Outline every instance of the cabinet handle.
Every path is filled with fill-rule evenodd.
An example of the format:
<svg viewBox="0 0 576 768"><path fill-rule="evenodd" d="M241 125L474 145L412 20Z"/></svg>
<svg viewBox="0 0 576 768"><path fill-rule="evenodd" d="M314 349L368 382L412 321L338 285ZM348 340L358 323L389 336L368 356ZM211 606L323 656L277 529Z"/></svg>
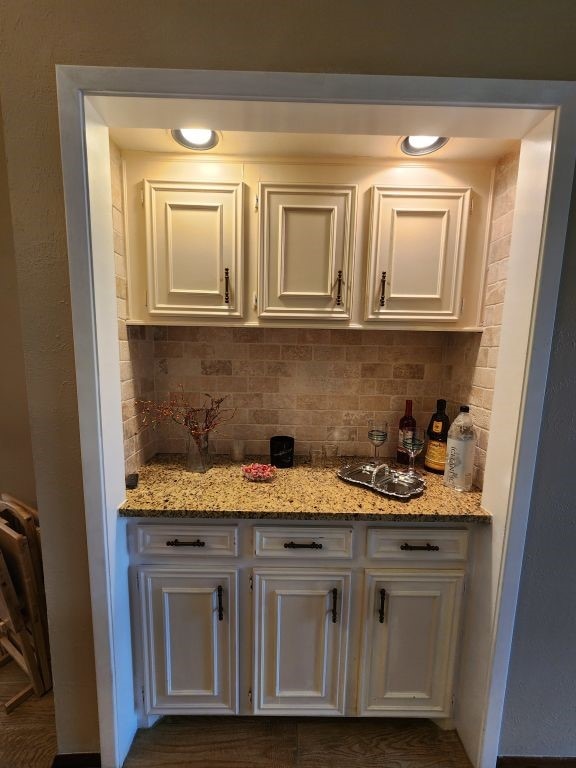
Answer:
<svg viewBox="0 0 576 768"><path fill-rule="evenodd" d="M218 621L222 621L224 616L223 609L223 590L222 586L218 585L217 589L218 605Z"/></svg>
<svg viewBox="0 0 576 768"><path fill-rule="evenodd" d="M318 543L314 541L307 543L303 543L290 541L283 544L284 548L289 549L308 549L321 550L323 547L322 543Z"/></svg>
<svg viewBox="0 0 576 768"><path fill-rule="evenodd" d="M332 588L332 623L336 623L338 618L337 613L337 608L338 592L337 588Z"/></svg>
<svg viewBox="0 0 576 768"><path fill-rule="evenodd" d="M380 285L381 287L380 298L379 303L380 307L385 307L385 300L386 278L386 271L383 271L381 277Z"/></svg>
<svg viewBox="0 0 576 768"><path fill-rule="evenodd" d="M230 303L229 282L229 275L230 271L229 268L225 268L224 271L225 286L224 301L225 305Z"/></svg>
<svg viewBox="0 0 576 768"><path fill-rule="evenodd" d="M412 545L406 542L400 546L400 549L404 551L439 551L440 547L437 545L431 545L429 542L424 545Z"/></svg>
<svg viewBox="0 0 576 768"><path fill-rule="evenodd" d="M385 589L380 589L380 596L379 619L379 623L384 623L384 614L386 593Z"/></svg>
<svg viewBox="0 0 576 768"><path fill-rule="evenodd" d="M342 291L343 271L338 269L337 278L337 288L336 305L341 307L342 301Z"/></svg>
<svg viewBox="0 0 576 768"><path fill-rule="evenodd" d="M176 538L175 539L166 541L166 546L181 547L205 547L206 543L199 539L192 541L181 541Z"/></svg>

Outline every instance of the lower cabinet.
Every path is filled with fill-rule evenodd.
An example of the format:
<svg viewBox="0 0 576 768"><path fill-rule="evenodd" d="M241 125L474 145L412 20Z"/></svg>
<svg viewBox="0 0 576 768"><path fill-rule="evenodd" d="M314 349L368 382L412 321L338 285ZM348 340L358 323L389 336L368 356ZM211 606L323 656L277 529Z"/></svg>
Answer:
<svg viewBox="0 0 576 768"><path fill-rule="evenodd" d="M235 714L238 710L237 660L238 655L237 584L237 569L209 568L179 570L156 567L142 567L137 569L142 625L144 704L146 714Z"/></svg>
<svg viewBox="0 0 576 768"><path fill-rule="evenodd" d="M463 574L457 571L415 571L367 570L365 580L364 629L361 655L362 663L360 685L359 714L367 716L379 715L449 717L451 713L452 684L459 619Z"/></svg>
<svg viewBox="0 0 576 768"><path fill-rule="evenodd" d="M331 571L303 569L255 569L253 575L255 620L254 635L254 713L273 714L344 715L350 586L351 572L338 570Z"/></svg>
<svg viewBox="0 0 576 768"><path fill-rule="evenodd" d="M451 716L467 543L467 530L363 528L284 526L252 528L179 526L176 537L169 525L137 524L132 537L138 707L142 724L150 723L157 714L242 714L332 716L397 716L447 718Z"/></svg>

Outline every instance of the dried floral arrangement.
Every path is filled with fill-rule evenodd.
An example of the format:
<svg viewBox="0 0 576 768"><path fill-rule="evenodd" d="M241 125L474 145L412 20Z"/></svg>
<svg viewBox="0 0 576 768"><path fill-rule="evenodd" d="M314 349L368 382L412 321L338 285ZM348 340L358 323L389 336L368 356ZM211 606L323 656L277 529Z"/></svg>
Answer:
<svg viewBox="0 0 576 768"><path fill-rule="evenodd" d="M189 446L191 439L195 443L201 456L204 456L204 466L200 470L207 469L208 434L219 426L233 418L236 412L235 408L222 407L227 396L216 398L207 393L202 393L205 400L201 406L197 406L185 396L182 386L178 392L172 394L169 401L158 402L141 399L137 400L137 404L144 426L156 427L161 423L172 421L182 426L187 432L189 436Z"/></svg>

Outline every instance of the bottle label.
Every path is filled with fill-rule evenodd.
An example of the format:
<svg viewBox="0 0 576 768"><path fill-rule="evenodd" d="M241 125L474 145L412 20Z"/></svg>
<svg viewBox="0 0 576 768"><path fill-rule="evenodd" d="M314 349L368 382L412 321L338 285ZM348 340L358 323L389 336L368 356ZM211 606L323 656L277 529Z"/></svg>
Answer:
<svg viewBox="0 0 576 768"><path fill-rule="evenodd" d="M444 470L446 459L446 443L433 440L429 440L429 441L425 457L425 466L437 470Z"/></svg>
<svg viewBox="0 0 576 768"><path fill-rule="evenodd" d="M444 484L457 490L462 491L466 491L471 489L474 460L474 440L456 440L449 437L447 445L447 454L444 478Z"/></svg>
<svg viewBox="0 0 576 768"><path fill-rule="evenodd" d="M432 427L432 431L437 434L440 434L442 431L443 425L441 421L433 421Z"/></svg>

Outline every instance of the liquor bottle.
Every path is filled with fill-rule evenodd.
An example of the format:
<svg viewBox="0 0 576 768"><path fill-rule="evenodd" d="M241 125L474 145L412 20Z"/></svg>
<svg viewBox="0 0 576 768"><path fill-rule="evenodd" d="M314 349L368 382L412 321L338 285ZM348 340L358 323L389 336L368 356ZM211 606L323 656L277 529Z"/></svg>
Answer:
<svg viewBox="0 0 576 768"><path fill-rule="evenodd" d="M407 437L407 438L411 437L416 426L416 422L412 415L412 400L406 400L405 411L404 416L401 417L399 424L398 442L397 451L397 462L401 464L409 464L409 457L407 452L403 446L404 438Z"/></svg>
<svg viewBox="0 0 576 768"><path fill-rule="evenodd" d="M431 418L428 428L427 433L429 439L424 460L424 466L428 471L443 475L445 467L447 440L450 423L448 416L446 414L446 400L442 399L437 399L437 409Z"/></svg>
<svg viewBox="0 0 576 768"><path fill-rule="evenodd" d="M475 444L475 436L474 429L468 406L464 405L460 407L460 412L452 424L448 432L446 465L444 476L444 484L458 491L469 491L472 486L472 478L474 462Z"/></svg>

